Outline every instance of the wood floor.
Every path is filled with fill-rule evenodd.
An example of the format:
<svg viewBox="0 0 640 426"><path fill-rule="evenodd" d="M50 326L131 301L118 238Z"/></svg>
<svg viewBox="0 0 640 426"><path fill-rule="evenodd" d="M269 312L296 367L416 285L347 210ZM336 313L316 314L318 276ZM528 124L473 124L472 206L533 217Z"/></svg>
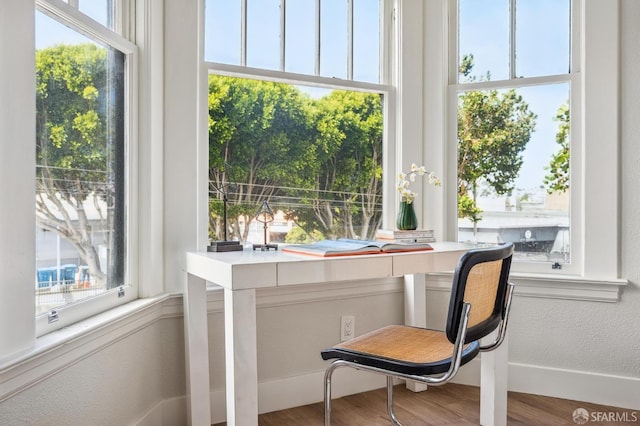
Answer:
<svg viewBox="0 0 640 426"><path fill-rule="evenodd" d="M409 392L403 385L394 387L394 404L396 416L404 426L457 425L479 425L479 388L449 383L439 387L430 387L428 391L419 393ZM640 424L640 412L616 408L599 405L534 395L510 392L508 396L508 426L546 426L577 425L573 420L574 409L583 408L590 412L613 412L636 421L628 422L589 421L586 425L627 425ZM332 403L332 426L390 426L386 413L386 389L372 391L336 399ZM310 405L259 415L259 426L321 426L323 422L323 410L322 403ZM227 425L221 423L214 426Z"/></svg>

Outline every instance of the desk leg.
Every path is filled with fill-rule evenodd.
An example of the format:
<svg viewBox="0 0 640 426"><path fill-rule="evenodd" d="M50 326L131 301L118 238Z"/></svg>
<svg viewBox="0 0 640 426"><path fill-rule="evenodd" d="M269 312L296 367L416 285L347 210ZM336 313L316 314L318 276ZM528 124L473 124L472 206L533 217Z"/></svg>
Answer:
<svg viewBox="0 0 640 426"><path fill-rule="evenodd" d="M183 298L184 309L186 377L187 381L188 405L188 416L189 424L196 426L211 425L209 374L208 338L206 281L187 273L187 282Z"/></svg>
<svg viewBox="0 0 640 426"><path fill-rule="evenodd" d="M486 426L505 426L507 423L507 386L508 364L508 332L506 338L497 349L489 352L484 352L481 354L480 419L480 424Z"/></svg>
<svg viewBox="0 0 640 426"><path fill-rule="evenodd" d="M404 275L404 291L405 325L420 327L426 327L426 285L425 274ZM424 391L428 388L426 384L411 381L407 381L406 385L407 389L416 392Z"/></svg>
<svg viewBox="0 0 640 426"><path fill-rule="evenodd" d="M404 293L405 299L404 303L405 313L405 325L420 327L426 327L426 285L425 274L413 274L404 276Z"/></svg>
<svg viewBox="0 0 640 426"><path fill-rule="evenodd" d="M238 425L249 426L258 424L257 344L256 309L256 294L254 289L240 290L231 290L225 289L225 332L227 426L233 426Z"/></svg>

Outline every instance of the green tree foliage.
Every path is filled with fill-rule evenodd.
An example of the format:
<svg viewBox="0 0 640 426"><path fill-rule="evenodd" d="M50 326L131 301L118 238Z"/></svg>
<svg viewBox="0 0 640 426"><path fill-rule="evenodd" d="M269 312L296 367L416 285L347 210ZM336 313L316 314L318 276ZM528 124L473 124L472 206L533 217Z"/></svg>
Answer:
<svg viewBox="0 0 640 426"><path fill-rule="evenodd" d="M308 109L308 100L294 87L285 84L211 75L209 79L209 143L210 179L213 184L211 195L221 200L222 194L216 190L232 180L234 185L227 188L234 193L229 198L228 224L230 237L245 240L249 229L246 225L241 236L239 223L249 224L263 200L269 200L282 195L282 187L295 186L308 187L316 152L311 148L311 132ZM221 201L213 201L210 228L215 230L215 239L222 237Z"/></svg>
<svg viewBox="0 0 640 426"><path fill-rule="evenodd" d="M556 142L560 147L558 151L553 155L547 168L548 172L544 179L543 183L549 194L556 192L564 192L569 189L569 164L570 154L569 150L570 118L569 105L567 101L566 103L559 107L554 120L558 122L558 131L556 134Z"/></svg>
<svg viewBox="0 0 640 426"><path fill-rule="evenodd" d="M379 95L337 90L313 103L313 121L316 132L316 149L318 165L315 188L321 196L309 200L315 220L311 222L318 226L322 233L334 238L342 236L366 238L370 238L378 227L381 219L380 215L382 174L382 129L383 125L382 104Z"/></svg>
<svg viewBox="0 0 640 426"><path fill-rule="evenodd" d="M85 211L85 203L93 203L103 223L108 223L110 219L106 206L112 204L112 190L107 184L108 157L109 151L106 134L104 105L106 93L104 86L106 79L106 49L89 43L76 45L60 45L36 51L37 97L37 111L36 154L37 158L36 215L38 225L43 229L57 233L73 245L81 258L87 265L94 282L102 286L107 276L101 271L99 258L92 241L92 226ZM102 229L109 229L108 225L102 225Z"/></svg>
<svg viewBox="0 0 640 426"><path fill-rule="evenodd" d="M310 243L321 240L325 238L323 234L319 230L315 230L310 233L308 233L299 227L293 227L287 234L285 238L285 242L291 244L295 244Z"/></svg>
<svg viewBox="0 0 640 426"><path fill-rule="evenodd" d="M522 154L535 128L536 115L529 110L529 106L514 89L504 91L492 90L466 92L459 96L458 113L458 175L459 183L458 190L459 216L469 218L474 224L474 234L478 222L481 218L481 211L477 206L480 185L500 195L510 193L523 163ZM473 64L473 58L470 54L463 59L460 71L470 81L475 81L474 77L469 77Z"/></svg>
<svg viewBox="0 0 640 426"><path fill-rule="evenodd" d="M460 217L469 218L470 221L475 224L483 218L481 216L482 210L477 207L475 201L470 197L468 193L458 194L458 216Z"/></svg>
<svg viewBox="0 0 640 426"><path fill-rule="evenodd" d="M266 199L276 209L284 210L308 235L347 236L370 236L379 225L381 189L382 112L380 98L376 95L339 91L317 100L311 99L292 85L219 76L209 76L209 117L210 179L212 183L211 221L212 239L222 238L222 195L216 190L232 180L239 184L230 186L228 221L230 238L246 240L249 226L239 227L241 223L248 225L261 202Z"/></svg>

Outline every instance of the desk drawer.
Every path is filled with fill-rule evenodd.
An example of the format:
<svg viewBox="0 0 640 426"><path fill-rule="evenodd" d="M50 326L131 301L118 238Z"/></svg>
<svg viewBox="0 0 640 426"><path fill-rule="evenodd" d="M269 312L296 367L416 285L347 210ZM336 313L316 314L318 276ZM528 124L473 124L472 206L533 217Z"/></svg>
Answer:
<svg viewBox="0 0 640 426"><path fill-rule="evenodd" d="M359 256L339 258L340 259L333 258L325 260L318 260L303 262L282 263L278 264L277 273L278 286L356 280L380 278L392 276L392 258L388 256L376 255L371 256Z"/></svg>

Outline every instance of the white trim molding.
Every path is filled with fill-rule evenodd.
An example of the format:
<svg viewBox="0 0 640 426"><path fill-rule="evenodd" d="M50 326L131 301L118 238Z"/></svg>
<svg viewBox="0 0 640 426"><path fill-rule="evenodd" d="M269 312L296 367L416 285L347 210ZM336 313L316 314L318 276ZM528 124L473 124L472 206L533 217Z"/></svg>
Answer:
<svg viewBox="0 0 640 426"><path fill-rule="evenodd" d="M539 395L576 401L576 408L580 408L580 402L585 402L632 410L638 410L640 406L640 378L619 376L575 370L554 368L545 366L509 362L508 375L508 391ZM480 369L480 358L478 357L464 366L452 382L479 387ZM567 419L571 418L572 412L567 412Z"/></svg>
<svg viewBox="0 0 640 426"><path fill-rule="evenodd" d="M559 276L539 274L524 274L512 273L509 280L516 285L515 296L556 299L614 303L619 301L625 287L629 282L625 279L591 279L574 276ZM449 291L451 285L452 273L439 273L427 276L427 289L434 291Z"/></svg>
<svg viewBox="0 0 640 426"><path fill-rule="evenodd" d="M532 275L527 275L511 274L511 280L516 286L516 295L530 297L576 300L603 302L619 302L622 291L627 284L627 280L621 279L606 280L567 276L555 277Z"/></svg>

